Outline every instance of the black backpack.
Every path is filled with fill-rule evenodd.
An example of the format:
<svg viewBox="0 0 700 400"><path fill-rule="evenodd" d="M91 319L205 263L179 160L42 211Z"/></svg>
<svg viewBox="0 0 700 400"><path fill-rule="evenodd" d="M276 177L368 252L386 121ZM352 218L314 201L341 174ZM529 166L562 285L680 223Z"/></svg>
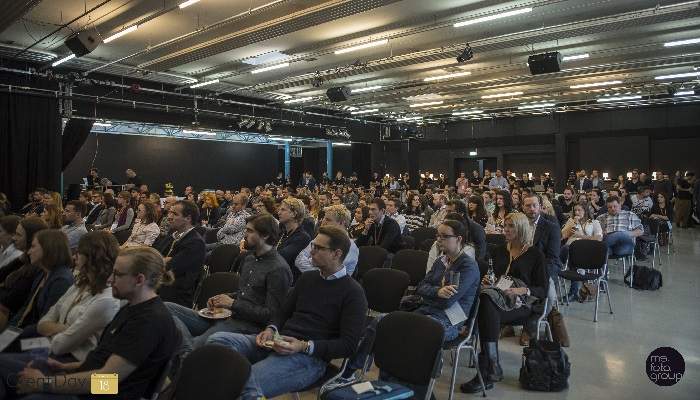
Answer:
<svg viewBox="0 0 700 400"><path fill-rule="evenodd" d="M566 354L559 343L542 340L531 339L528 347L523 349L523 364L520 370L520 375L519 380L524 389L539 391L559 392L568 388L568 379L570 375L571 365Z"/></svg>
<svg viewBox="0 0 700 400"><path fill-rule="evenodd" d="M638 265L634 265L633 270L634 270L633 283L633 288L639 290L659 290L663 285L662 274L657 270L644 266ZM629 278L632 268L629 268L624 277L624 283L628 285L630 284Z"/></svg>

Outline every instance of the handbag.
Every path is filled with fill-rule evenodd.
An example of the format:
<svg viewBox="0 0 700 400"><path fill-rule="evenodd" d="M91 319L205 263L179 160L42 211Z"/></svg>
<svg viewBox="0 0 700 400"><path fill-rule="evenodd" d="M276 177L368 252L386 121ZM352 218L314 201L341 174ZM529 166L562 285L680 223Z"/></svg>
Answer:
<svg viewBox="0 0 700 400"><path fill-rule="evenodd" d="M578 294L578 301L583 303L584 302L589 302L596 301L598 290L597 284L589 283L583 283L580 288Z"/></svg>
<svg viewBox="0 0 700 400"><path fill-rule="evenodd" d="M414 391L397 383L378 380L377 381L362 382L365 383L370 383L374 390L369 390L359 394L352 388L358 384L352 385L346 385L322 394L321 398L325 400L395 400L408 398L414 395Z"/></svg>
<svg viewBox="0 0 700 400"><path fill-rule="evenodd" d="M557 308L552 308L552 309L548 316L548 321L550 325L552 332L552 337L554 341L560 343L562 347L570 347L570 338L566 327L564 321L563 315L559 312Z"/></svg>
<svg viewBox="0 0 700 400"><path fill-rule="evenodd" d="M552 342L541 340L531 339L528 347L523 349L523 364L520 370L519 382L527 390L557 392L568 388L568 379L570 375L570 369L571 365L566 354L559 343Z"/></svg>
<svg viewBox="0 0 700 400"><path fill-rule="evenodd" d="M419 308L423 303L423 298L418 295L408 295L401 298L399 310L401 311L412 312Z"/></svg>
<svg viewBox="0 0 700 400"><path fill-rule="evenodd" d="M632 269L634 270L633 283L633 288L639 290L659 290L663 285L662 274L657 270L641 265L634 265L634 267L628 269L623 279L625 284L629 286L630 282L629 280Z"/></svg>

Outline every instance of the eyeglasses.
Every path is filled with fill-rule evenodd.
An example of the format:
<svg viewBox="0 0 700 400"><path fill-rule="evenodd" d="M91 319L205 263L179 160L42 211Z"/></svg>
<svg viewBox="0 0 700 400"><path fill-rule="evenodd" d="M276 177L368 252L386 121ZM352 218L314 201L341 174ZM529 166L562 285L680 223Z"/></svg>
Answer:
<svg viewBox="0 0 700 400"><path fill-rule="evenodd" d="M127 275L136 276L140 274L128 273L122 273L114 271L110 274L116 277L127 276Z"/></svg>
<svg viewBox="0 0 700 400"><path fill-rule="evenodd" d="M313 252L317 252L323 250L329 250L333 251L337 249L335 249L328 247L318 245L312 242L311 243L311 249L309 249Z"/></svg>
<svg viewBox="0 0 700 400"><path fill-rule="evenodd" d="M452 235L446 234L436 234L436 240L447 240L448 238L455 237L455 238L459 236L453 234Z"/></svg>

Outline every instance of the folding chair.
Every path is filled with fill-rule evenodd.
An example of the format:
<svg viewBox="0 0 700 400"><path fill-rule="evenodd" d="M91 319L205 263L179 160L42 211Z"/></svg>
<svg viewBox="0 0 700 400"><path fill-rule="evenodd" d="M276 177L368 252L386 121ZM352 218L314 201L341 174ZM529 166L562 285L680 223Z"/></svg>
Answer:
<svg viewBox="0 0 700 400"><path fill-rule="evenodd" d="M475 367L482 387L483 397L486 397L486 391L484 387L483 379L478 364L478 359L476 351L477 343L475 328L477 315L480 304L480 299L478 293L475 298L467 320L465 324L466 329L454 339L443 344L443 350L454 350L455 354L449 394L448 400L452 400L454 392L454 388L456 380L459 357L461 350L466 349L470 350L470 355Z"/></svg>
<svg viewBox="0 0 700 400"><path fill-rule="evenodd" d="M170 357L163 367L157 381L152 381L146 391L148 393L153 393L148 399L153 400L157 400L160 395L172 366L172 364L180 348L182 341L182 336L181 332L177 329L175 329L175 333L176 337L174 346Z"/></svg>
<svg viewBox="0 0 700 400"><path fill-rule="evenodd" d="M368 303L368 312L365 324L365 328L375 318L370 315L370 311L382 313L387 313L399 310L400 302L405 293L408 288L410 280L409 276L406 272L394 269L381 268L378 268L365 272L361 283Z"/></svg>
<svg viewBox="0 0 700 400"><path fill-rule="evenodd" d="M245 357L236 351L227 347L212 345L206 345L191 352L184 360L178 376L174 385L174 398L181 399L229 400L238 398L244 386L250 375L251 364Z"/></svg>
<svg viewBox="0 0 700 400"><path fill-rule="evenodd" d="M427 239L422 242L420 246L420 250L427 252L429 252L432 248L432 247L436 240L433 238L431 239Z"/></svg>
<svg viewBox="0 0 700 400"><path fill-rule="evenodd" d="M412 249L416 248L416 240L414 237L410 236L404 236L406 235L402 236L402 237L405 243L405 249Z"/></svg>
<svg viewBox="0 0 700 400"><path fill-rule="evenodd" d="M644 223L649 229L649 235L644 235L637 238L639 241L653 246L652 263L652 269L655 269L655 264L657 253L659 257L659 265L661 265L660 251L659 249L658 238L660 221L655 219L646 218Z"/></svg>
<svg viewBox="0 0 700 400"><path fill-rule="evenodd" d="M206 276L198 287L195 294L193 308L195 310L206 308L208 299L216 295L224 293L231 293L238 290L239 275L228 272L216 272Z"/></svg>
<svg viewBox="0 0 700 400"><path fill-rule="evenodd" d="M363 275L368 271L375 268L382 268L387 258L388 252L386 249L378 246L364 246L359 248L358 262L352 276L358 281L361 281Z"/></svg>
<svg viewBox="0 0 700 400"><path fill-rule="evenodd" d="M415 229L411 232L411 236L415 239L415 244L419 246L427 239L435 239L437 233L437 229L432 227L421 227Z"/></svg>
<svg viewBox="0 0 700 400"><path fill-rule="evenodd" d="M240 249L238 245L230 244L220 244L212 252L209 258L206 268L208 274L219 272L231 272L235 258L240 254Z"/></svg>
<svg viewBox="0 0 700 400"><path fill-rule="evenodd" d="M429 253L419 250L405 249L397 252L392 260L391 269L396 269L406 272L410 278L409 286L416 286L425 278Z"/></svg>
<svg viewBox="0 0 700 400"><path fill-rule="evenodd" d="M601 292L601 286L605 284L605 291L607 295L611 315L613 312L610 297L608 282L603 279L607 272L608 250L608 246L604 243L600 241L580 239L573 242L569 248L569 256L567 262L566 269L558 272L558 276L566 280L584 282L584 281L595 280L597 285L597 290L594 322L597 322L597 318L599 303L599 299ZM562 293L566 293L566 285L564 281L560 280L563 287ZM587 271L584 275L577 272L578 269L583 269ZM567 297L566 302L567 306L569 305L568 296L562 296Z"/></svg>

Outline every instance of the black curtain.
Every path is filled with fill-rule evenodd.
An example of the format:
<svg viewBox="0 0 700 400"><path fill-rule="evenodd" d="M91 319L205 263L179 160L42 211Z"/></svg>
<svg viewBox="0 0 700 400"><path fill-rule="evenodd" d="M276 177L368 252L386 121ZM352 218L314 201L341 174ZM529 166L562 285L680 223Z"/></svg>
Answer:
<svg viewBox="0 0 700 400"><path fill-rule="evenodd" d="M27 201L27 195L38 187L60 192L61 154L61 118L59 113L58 100L54 94L48 93L38 95L22 88L27 87L56 91L58 87L56 82L31 77L6 74L0 74L0 190L8 196L15 211L21 208Z"/></svg>
<svg viewBox="0 0 700 400"><path fill-rule="evenodd" d="M351 157L352 171L356 172L358 178L363 185L367 188L372 175L372 170L371 144L353 143L351 146Z"/></svg>
<svg viewBox="0 0 700 400"><path fill-rule="evenodd" d="M74 158L85 142L91 130L94 123L94 120L76 119L72 119L67 122L63 132L62 141L62 160L61 171L65 171L66 168Z"/></svg>

